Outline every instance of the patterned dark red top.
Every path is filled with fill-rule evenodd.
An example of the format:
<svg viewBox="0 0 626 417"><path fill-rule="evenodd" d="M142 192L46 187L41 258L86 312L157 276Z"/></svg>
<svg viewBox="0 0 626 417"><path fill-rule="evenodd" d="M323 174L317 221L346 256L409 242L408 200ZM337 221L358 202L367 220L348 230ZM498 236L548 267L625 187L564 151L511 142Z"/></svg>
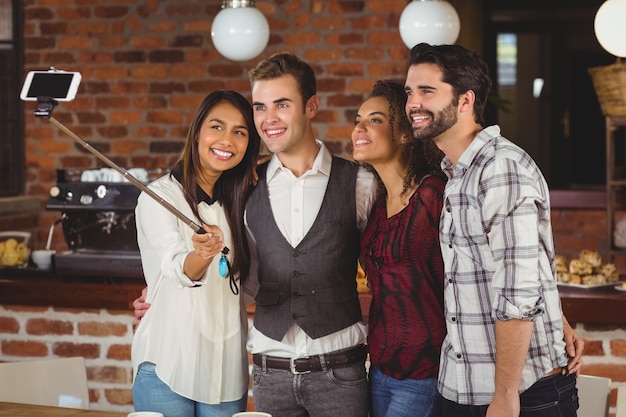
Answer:
<svg viewBox="0 0 626 417"><path fill-rule="evenodd" d="M437 376L441 347L445 332L445 324L443 316L443 262L439 245L439 223L445 183L443 179L431 176L425 179L410 199L408 206L391 218L387 218L386 204L384 196L375 203L361 240L361 264L367 276L372 294L368 326L368 340L371 363L385 374L397 379L423 379Z"/></svg>

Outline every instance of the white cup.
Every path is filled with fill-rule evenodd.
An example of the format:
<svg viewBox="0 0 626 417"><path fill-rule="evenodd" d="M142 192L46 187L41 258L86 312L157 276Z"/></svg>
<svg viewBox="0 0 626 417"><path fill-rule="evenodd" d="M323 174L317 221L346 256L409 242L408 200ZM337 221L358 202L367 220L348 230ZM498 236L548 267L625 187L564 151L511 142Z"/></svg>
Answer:
<svg viewBox="0 0 626 417"><path fill-rule="evenodd" d="M262 412L252 411L249 411L245 412L240 412L235 414L234 413L232 417L272 417L271 414L266 413Z"/></svg>
<svg viewBox="0 0 626 417"><path fill-rule="evenodd" d="M39 269L50 269L52 261L52 255L56 252L53 250L34 250L31 255L33 261Z"/></svg>
<svg viewBox="0 0 626 417"><path fill-rule="evenodd" d="M164 417L162 413L157 412L145 411L141 411L137 412L132 412L127 415L127 417Z"/></svg>

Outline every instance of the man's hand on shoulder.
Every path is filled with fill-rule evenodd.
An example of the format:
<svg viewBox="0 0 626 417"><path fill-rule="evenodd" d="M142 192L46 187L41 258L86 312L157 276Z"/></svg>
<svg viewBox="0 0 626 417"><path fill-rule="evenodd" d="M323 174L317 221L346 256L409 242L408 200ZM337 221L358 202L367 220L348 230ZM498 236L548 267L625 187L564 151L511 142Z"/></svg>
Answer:
<svg viewBox="0 0 626 417"><path fill-rule="evenodd" d="M257 163L255 168L253 171L253 183L255 186L258 182L259 177L258 175L257 168L261 165L269 161L271 158L273 154L262 154L264 155L259 155L257 159Z"/></svg>
<svg viewBox="0 0 626 417"><path fill-rule="evenodd" d="M141 294L139 298L135 299L132 304L133 306L135 315L133 323L135 332L137 327L140 323L141 319L146 313L151 305L151 304L145 302L146 298L147 291L147 287L144 287Z"/></svg>

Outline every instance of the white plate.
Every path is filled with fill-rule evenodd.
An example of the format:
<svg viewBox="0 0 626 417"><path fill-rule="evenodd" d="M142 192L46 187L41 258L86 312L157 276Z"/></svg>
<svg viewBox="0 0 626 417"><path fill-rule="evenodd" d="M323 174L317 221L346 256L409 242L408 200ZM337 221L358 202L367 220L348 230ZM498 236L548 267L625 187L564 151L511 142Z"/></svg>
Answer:
<svg viewBox="0 0 626 417"><path fill-rule="evenodd" d="M616 285L614 288L619 291L626 291L626 287L625 289L620 283L620 285Z"/></svg>
<svg viewBox="0 0 626 417"><path fill-rule="evenodd" d="M608 287L615 287L615 282L599 284L592 285L576 284L561 282L557 282L558 287L559 286L572 288L589 289L594 289Z"/></svg>

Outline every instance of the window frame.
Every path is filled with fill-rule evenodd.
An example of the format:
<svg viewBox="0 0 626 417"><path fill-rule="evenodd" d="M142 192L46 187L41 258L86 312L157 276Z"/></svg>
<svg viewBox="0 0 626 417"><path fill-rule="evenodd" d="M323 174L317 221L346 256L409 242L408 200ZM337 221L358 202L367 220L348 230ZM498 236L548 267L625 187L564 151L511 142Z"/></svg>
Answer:
<svg viewBox="0 0 626 417"><path fill-rule="evenodd" d="M24 57L23 30L24 26L23 7L23 2L19 0L12 0L7 4L11 9L12 39L0 39L0 54L7 65L0 65L0 82L6 86L4 97L0 97L0 101L4 104L0 107L0 147L0 197L10 197L23 195L25 191L25 145L24 106L19 97L20 87L23 77Z"/></svg>

